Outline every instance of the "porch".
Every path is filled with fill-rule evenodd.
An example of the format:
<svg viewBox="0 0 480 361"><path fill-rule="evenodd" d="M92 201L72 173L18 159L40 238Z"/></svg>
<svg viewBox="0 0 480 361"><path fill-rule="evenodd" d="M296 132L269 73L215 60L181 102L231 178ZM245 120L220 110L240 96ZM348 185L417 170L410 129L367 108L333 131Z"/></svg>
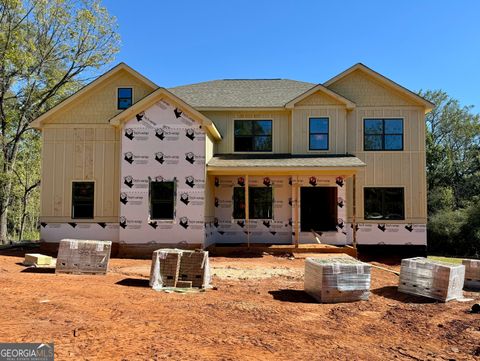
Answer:
<svg viewBox="0 0 480 361"><path fill-rule="evenodd" d="M225 155L213 157L207 165L207 203L212 203L214 207L207 207L206 238L206 246L215 245L215 252L224 252L225 246L233 247L262 249L266 252L291 252L293 248L299 250L303 248L308 252L317 252L321 249L327 252L334 252L335 246L341 246L356 245L355 208L355 174L365 164L355 157L346 155L339 156L285 155L272 154L264 155ZM353 180L349 183L351 203L347 201L347 179ZM352 215L347 222L347 213Z"/></svg>

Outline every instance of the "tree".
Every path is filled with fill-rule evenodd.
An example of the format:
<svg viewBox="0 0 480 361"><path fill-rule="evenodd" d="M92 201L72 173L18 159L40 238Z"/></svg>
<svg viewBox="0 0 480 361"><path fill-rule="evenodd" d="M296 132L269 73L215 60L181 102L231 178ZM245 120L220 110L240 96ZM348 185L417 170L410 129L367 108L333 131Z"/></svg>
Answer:
<svg viewBox="0 0 480 361"><path fill-rule="evenodd" d="M31 121L79 88L84 82L88 74L92 75L111 61L118 50L119 38L116 32L116 22L100 4L100 0L0 0L0 195L0 244L7 241L7 216L12 200L11 194L16 175L17 159L26 137Z"/></svg>

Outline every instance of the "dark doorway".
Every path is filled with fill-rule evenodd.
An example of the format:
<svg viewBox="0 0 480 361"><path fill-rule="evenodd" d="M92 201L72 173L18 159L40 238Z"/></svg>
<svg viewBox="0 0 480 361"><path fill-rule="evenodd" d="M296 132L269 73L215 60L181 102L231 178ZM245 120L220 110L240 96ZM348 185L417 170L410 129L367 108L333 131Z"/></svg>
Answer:
<svg viewBox="0 0 480 361"><path fill-rule="evenodd" d="M301 215L301 232L309 232L313 229L315 231L332 231L336 230L337 220L337 187L300 187Z"/></svg>

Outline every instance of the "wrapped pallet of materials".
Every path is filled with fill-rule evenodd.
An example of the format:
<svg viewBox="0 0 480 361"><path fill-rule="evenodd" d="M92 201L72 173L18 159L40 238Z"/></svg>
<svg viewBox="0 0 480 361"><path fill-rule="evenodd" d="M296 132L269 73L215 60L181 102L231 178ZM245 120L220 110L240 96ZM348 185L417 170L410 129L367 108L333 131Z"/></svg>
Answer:
<svg viewBox="0 0 480 361"><path fill-rule="evenodd" d="M361 300L368 300L370 291L371 269L370 265L362 262L350 257L333 257L329 258L306 258L305 263L304 290L318 301L324 303L330 303L349 302Z"/></svg>
<svg viewBox="0 0 480 361"><path fill-rule="evenodd" d="M64 239L60 241L56 265L56 273L89 274L106 274L108 269L108 265L110 257L112 241L88 240Z"/></svg>
<svg viewBox="0 0 480 361"><path fill-rule="evenodd" d="M150 276L150 286L156 290L161 290L167 288L196 288L203 289L209 287L210 283L210 273L208 251L197 250L193 251L178 249L160 249L153 252Z"/></svg>
<svg viewBox="0 0 480 361"><path fill-rule="evenodd" d="M444 302L463 298L463 291L465 272L465 266L448 263L420 257L415 258L403 259L401 263L400 277L398 291L409 294L427 297Z"/></svg>
<svg viewBox="0 0 480 361"><path fill-rule="evenodd" d="M465 259L461 261L465 268L465 277L464 286L470 289L480 290L480 260L472 259Z"/></svg>

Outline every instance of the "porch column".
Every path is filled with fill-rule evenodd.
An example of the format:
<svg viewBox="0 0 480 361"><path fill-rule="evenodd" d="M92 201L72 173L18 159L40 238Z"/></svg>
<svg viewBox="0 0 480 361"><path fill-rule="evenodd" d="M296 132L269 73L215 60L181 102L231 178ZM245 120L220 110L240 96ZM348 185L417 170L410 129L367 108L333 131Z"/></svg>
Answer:
<svg viewBox="0 0 480 361"><path fill-rule="evenodd" d="M298 176L296 176L296 179L293 185L293 193L294 197L293 200L294 222L295 230L294 228L295 236L294 242L295 244L295 248L298 248L299 244L299 230L300 232L299 225L299 193Z"/></svg>
<svg viewBox="0 0 480 361"><path fill-rule="evenodd" d="M353 174L352 185L352 191L353 195L352 204L352 214L353 212L352 219L352 226L353 246L356 250L357 246L356 233L356 174Z"/></svg>
<svg viewBox="0 0 480 361"><path fill-rule="evenodd" d="M247 235L247 246L249 249L250 245L250 237L249 218L249 178L248 174L246 175L245 176L245 216Z"/></svg>

